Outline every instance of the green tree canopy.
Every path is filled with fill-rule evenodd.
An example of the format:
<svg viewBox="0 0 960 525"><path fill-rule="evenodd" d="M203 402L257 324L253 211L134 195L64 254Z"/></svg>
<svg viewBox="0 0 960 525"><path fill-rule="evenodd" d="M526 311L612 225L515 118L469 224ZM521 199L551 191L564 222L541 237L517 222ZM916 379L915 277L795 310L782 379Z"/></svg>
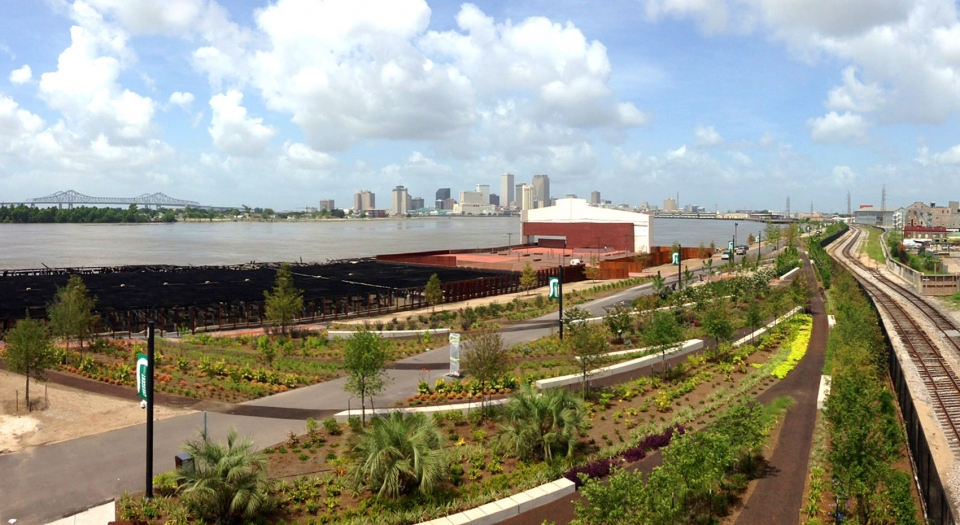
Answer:
<svg viewBox="0 0 960 525"><path fill-rule="evenodd" d="M371 398L372 407L372 397L383 391L387 383L386 365L390 358L390 354L387 343L377 334L373 333L366 329L362 329L346 340L343 352L344 368L348 375L345 391L361 397L362 422L365 426L365 403L367 398Z"/></svg>
<svg viewBox="0 0 960 525"><path fill-rule="evenodd" d="M538 283L537 275L530 262L528 261L523 269L520 280L520 288L523 290L528 291L536 287Z"/></svg>
<svg viewBox="0 0 960 525"><path fill-rule="evenodd" d="M585 397L586 391L587 377L590 371L600 366L606 359L606 354L609 347L609 334L606 328L602 325L597 324L581 323L577 328L571 331L564 341L569 355L581 374L581 397Z"/></svg>
<svg viewBox="0 0 960 525"><path fill-rule="evenodd" d="M779 249L779 244L781 237L781 231L780 227L773 223L768 221L766 224L763 235L768 243L775 243L776 249Z"/></svg>
<svg viewBox="0 0 960 525"><path fill-rule="evenodd" d="M662 361L665 361L665 352L669 349L676 347L683 337L683 327L678 323L676 315L673 311L654 311L651 322L647 323L641 337L645 344L655 348L662 353Z"/></svg>
<svg viewBox="0 0 960 525"><path fill-rule="evenodd" d="M53 300L47 307L47 313L50 320L51 329L56 336L60 337L68 344L71 339L77 339L80 345L81 355L83 350L83 342L92 332L98 317L93 311L97 298L90 298L88 289L79 275L70 275L66 287L58 287Z"/></svg>
<svg viewBox="0 0 960 525"><path fill-rule="evenodd" d="M17 322L14 326L6 335L6 344L5 361L10 371L24 375L26 379L25 399L29 410L32 410L29 395L30 378L40 381L44 380L44 372L55 365L55 353L51 345L49 331L46 325L41 321L27 317Z"/></svg>
<svg viewBox="0 0 960 525"><path fill-rule="evenodd" d="M283 263L278 270L273 291L264 291L265 301L265 310L266 318L272 323L281 327L281 332L285 333L286 327L292 324L303 308L303 295L301 290L296 288L294 284L290 266L288 263Z"/></svg>
<svg viewBox="0 0 960 525"><path fill-rule="evenodd" d="M469 339L465 341L460 363L462 367L480 382L482 390L486 390L486 385L499 379L509 372L514 365L508 360L509 352L499 331L488 329L484 329Z"/></svg>
<svg viewBox="0 0 960 525"><path fill-rule="evenodd" d="M433 273L429 279L424 289L424 294L427 302L435 312L435 306L443 301L443 293L440 280L437 274Z"/></svg>

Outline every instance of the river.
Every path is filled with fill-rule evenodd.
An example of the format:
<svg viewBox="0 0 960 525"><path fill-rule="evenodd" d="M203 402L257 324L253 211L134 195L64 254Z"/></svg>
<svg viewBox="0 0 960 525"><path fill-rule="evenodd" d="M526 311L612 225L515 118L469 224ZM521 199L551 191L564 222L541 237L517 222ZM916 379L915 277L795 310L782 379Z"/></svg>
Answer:
<svg viewBox="0 0 960 525"><path fill-rule="evenodd" d="M519 243L521 225L519 217L437 217L410 219L388 219L299 222L276 221L207 222L136 224L0 224L0 269L128 265L143 264L203 265L239 264L254 261L291 261L322 262L327 260L366 257L389 253L502 246L508 242ZM732 221L705 219L656 219L654 226L654 245L672 245L675 241L687 246L709 245L711 241L723 246L733 237L734 225ZM738 221L738 243L744 243L749 233L758 234L765 225L757 222Z"/></svg>

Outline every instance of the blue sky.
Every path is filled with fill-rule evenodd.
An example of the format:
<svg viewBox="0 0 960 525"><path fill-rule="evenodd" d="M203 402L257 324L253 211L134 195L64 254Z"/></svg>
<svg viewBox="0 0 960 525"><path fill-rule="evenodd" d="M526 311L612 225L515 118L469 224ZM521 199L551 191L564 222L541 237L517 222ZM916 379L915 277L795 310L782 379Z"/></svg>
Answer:
<svg viewBox="0 0 960 525"><path fill-rule="evenodd" d="M209 204L304 208L329 197L345 208L360 188L374 191L382 208L398 181L429 202L438 187L451 187L455 193L488 183L499 194L499 174L510 171L521 183L542 172L550 175L553 196L598 191L616 204L659 203L679 192L681 203L722 209L782 209L790 196L793 210L845 211L848 190L854 204L878 204L885 183L889 205L960 199L960 27L955 3L945 0L769 0L499 1L467 3L414 0L281 0L276 2L187 0L0 1L0 201L14 201L69 189L97 196L127 196L156 191Z"/></svg>

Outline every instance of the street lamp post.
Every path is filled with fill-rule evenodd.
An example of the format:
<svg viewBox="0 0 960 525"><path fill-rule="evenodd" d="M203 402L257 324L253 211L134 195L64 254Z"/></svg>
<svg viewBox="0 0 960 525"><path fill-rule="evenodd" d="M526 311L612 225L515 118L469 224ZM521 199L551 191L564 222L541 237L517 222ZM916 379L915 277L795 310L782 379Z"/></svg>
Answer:
<svg viewBox="0 0 960 525"><path fill-rule="evenodd" d="M512 232L508 233L507 232L508 238L508 255L510 255L512 245L511 240L512 236Z"/></svg>
<svg viewBox="0 0 960 525"><path fill-rule="evenodd" d="M735 264L735 255L737 246L736 243L736 235L738 223L734 222L735 230L735 231L733 239L734 247L734 251L732 255L732 260Z"/></svg>
<svg viewBox="0 0 960 525"><path fill-rule="evenodd" d="M678 277L677 288L678 290L682 288L682 245L678 243L678 253L677 251L678 259Z"/></svg>

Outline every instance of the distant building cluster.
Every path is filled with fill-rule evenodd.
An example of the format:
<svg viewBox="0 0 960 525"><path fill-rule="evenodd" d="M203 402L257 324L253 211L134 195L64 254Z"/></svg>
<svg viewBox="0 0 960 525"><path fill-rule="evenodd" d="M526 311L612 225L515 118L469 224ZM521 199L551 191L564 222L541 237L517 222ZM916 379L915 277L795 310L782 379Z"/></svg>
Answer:
<svg viewBox="0 0 960 525"><path fill-rule="evenodd" d="M947 206L938 206L933 202L929 204L917 201L907 207L889 208L878 208L870 204L861 205L853 214L855 223L900 230L908 228L933 229L941 229L955 231L960 230L960 201L949 201Z"/></svg>

